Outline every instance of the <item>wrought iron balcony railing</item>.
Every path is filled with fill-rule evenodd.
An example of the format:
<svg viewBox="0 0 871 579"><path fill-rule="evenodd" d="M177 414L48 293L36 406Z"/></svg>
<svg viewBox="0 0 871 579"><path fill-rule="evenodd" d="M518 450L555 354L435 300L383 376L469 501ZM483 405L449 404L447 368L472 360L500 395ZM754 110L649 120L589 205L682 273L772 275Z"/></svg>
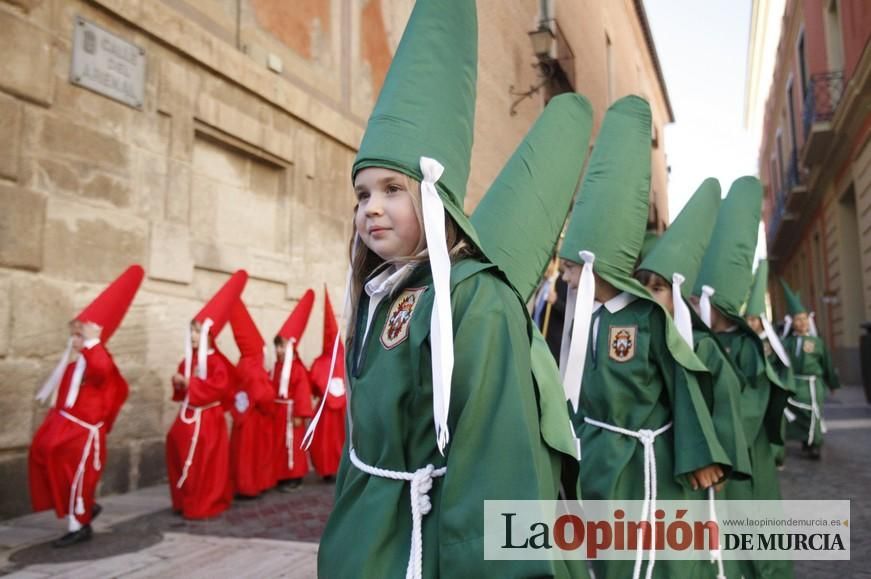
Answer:
<svg viewBox="0 0 871 579"><path fill-rule="evenodd" d="M813 123L831 121L844 92L844 71L833 71L829 72L812 74L806 92L803 117L805 138L807 138Z"/></svg>

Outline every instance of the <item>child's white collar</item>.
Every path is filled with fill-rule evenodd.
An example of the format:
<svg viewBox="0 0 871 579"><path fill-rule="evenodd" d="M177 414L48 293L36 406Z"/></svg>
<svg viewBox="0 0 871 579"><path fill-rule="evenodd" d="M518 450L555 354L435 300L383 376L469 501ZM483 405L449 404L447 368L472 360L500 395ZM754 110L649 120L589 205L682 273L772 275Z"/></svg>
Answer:
<svg viewBox="0 0 871 579"><path fill-rule="evenodd" d="M601 302L595 302L593 311L596 312L604 305L607 311L612 314L619 312L627 306L635 301L638 297L624 291L614 297L603 303Z"/></svg>

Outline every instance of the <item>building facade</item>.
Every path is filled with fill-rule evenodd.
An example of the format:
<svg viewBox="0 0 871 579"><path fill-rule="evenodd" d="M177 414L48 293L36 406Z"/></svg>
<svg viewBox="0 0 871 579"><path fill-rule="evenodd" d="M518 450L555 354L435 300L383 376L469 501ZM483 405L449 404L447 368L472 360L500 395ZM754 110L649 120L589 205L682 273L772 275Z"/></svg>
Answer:
<svg viewBox="0 0 871 579"><path fill-rule="evenodd" d="M305 362L320 353L323 283L329 287L335 305L341 298L353 205L348 170L414 0L0 0L0 199L0 518L28 512L26 450L47 409L34 402L34 394L57 362L66 341L67 322L128 264L141 263L148 275L110 348L132 391L111 435L101 493L122 492L164 479L164 437L178 409L170 398L169 379L182 355L185 326L207 298L236 270L244 267L251 276L243 297L268 341L307 287L318 289L318 300L300 349ZM624 94L639 93L651 100L654 118L651 228L662 229L667 222L667 173L662 134L672 114L641 1L557 0L478 0L480 58L476 130L467 208L470 212L551 95L573 89L587 95L595 107L597 128L608 104ZM551 66L544 80L528 35L544 20L555 40L545 59ZM232 360L237 354L229 331L217 343ZM541 89L522 100L517 94L540 83Z"/></svg>
<svg viewBox="0 0 871 579"><path fill-rule="evenodd" d="M776 317L783 317L786 305L776 277L782 277L799 290L807 308L814 310L820 333L830 344L843 381L856 384L860 381L858 346L862 323L871 321L871 127L871 12L864 0L786 0L773 75L765 109L758 170L766 187L765 221L767 226L768 249L773 267L771 294Z"/></svg>

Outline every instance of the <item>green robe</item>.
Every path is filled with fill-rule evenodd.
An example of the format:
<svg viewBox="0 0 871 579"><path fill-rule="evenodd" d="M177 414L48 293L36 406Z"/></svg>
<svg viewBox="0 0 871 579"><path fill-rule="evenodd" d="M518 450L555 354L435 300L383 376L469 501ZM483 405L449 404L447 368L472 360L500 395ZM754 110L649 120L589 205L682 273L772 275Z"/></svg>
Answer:
<svg viewBox="0 0 871 579"><path fill-rule="evenodd" d="M766 335L763 332L759 337L763 345L764 352L769 363L780 379L783 384L787 386L790 391L795 391L795 383L792 368L784 364L773 350ZM786 454L784 442L786 439L786 425L787 421L785 415L781 419L780 436L781 442L772 441L772 450L774 455L775 463L779 469L785 463Z"/></svg>
<svg viewBox="0 0 871 579"><path fill-rule="evenodd" d="M603 305L593 316L594 324L598 317L598 331L594 346L588 349L582 384L579 411L572 419L581 442L581 487L583 500L605 500L612 499L641 500L644 495L644 475L643 446L637 439L603 429L585 422L586 417L634 431L645 429L656 430L672 421L672 428L657 437L654 443L657 472L657 500L700 499L703 493L692 491L686 475L700 468L716 463L723 465L728 473L731 464L727 454L718 441L709 409L713 399L709 381L699 382L699 376L675 362L665 340L667 314L655 302L640 298L612 313ZM713 576L714 566L700 554L699 559L690 561L656 560L654 576L664 578ZM618 561L593 561L593 568L597 579L631 577L634 560ZM634 329L630 353L621 357L612 344L622 329Z"/></svg>
<svg viewBox="0 0 871 579"><path fill-rule="evenodd" d="M772 443L782 443L781 432L781 422L789 387L783 384L765 357L762 343L754 332L742 321L732 320L738 325L734 331L717 333L718 338L745 379L741 399L741 409L752 469L752 479L730 481L725 490L726 498L733 500L780 500L781 496ZM792 577L792 561L741 560L736 563L745 579L764 578L788 579ZM737 565L729 562L729 571Z"/></svg>
<svg viewBox="0 0 871 579"><path fill-rule="evenodd" d="M841 386L825 342L820 337L806 336L798 336L793 334L784 339L784 347L791 361L795 378L795 393L788 408L797 418L787 425L787 435L789 439L801 441L807 445L811 423L811 412L794 404L811 405L811 381L806 377L815 376L815 394L821 418L827 388L833 390ZM814 420L813 447L821 447L824 440L820 420Z"/></svg>
<svg viewBox="0 0 871 579"><path fill-rule="evenodd" d="M725 350L714 335L705 327L697 327L693 332L695 353L711 372L713 387L713 408L711 413L718 439L726 452L732 465L731 479L746 480L752 475L752 468L749 457L747 439L744 432L741 414L741 394L743 379Z"/></svg>
<svg viewBox="0 0 871 579"><path fill-rule="evenodd" d="M541 424L541 411L563 413L563 425L568 422L560 392L536 387L530 364L531 324L519 296L501 279L493 266L467 259L454 265L451 276L455 355L449 423L451 438L444 457L436 449L433 425L429 328L433 298L432 279L428 265L417 267L403 287L422 288L407 326L407 339L384 346L388 313L403 296L401 287L376 308L366 341L362 343L369 300L364 294L358 305L358 325L347 355L350 383L349 411L353 426L348 436L359 458L368 465L410 473L429 464L448 467L444 477L434 479L430 495L432 510L423 517L423 577L456 577L583 576L583 562L545 561L484 561L484 500L556 500L563 461L575 459L553 447L572 447L569 428L549 430ZM319 547L318 564L319 577L403 577L408 565L412 524L408 483L371 476L351 465L346 444L336 484L336 501ZM563 437L556 445L548 439Z"/></svg>

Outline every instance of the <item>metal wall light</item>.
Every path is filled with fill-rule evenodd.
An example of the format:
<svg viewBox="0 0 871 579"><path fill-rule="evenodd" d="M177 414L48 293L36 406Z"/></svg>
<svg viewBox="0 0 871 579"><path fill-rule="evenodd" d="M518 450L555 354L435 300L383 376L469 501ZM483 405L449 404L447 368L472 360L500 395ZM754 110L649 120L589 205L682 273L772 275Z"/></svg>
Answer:
<svg viewBox="0 0 871 579"><path fill-rule="evenodd" d="M513 101L509 111L511 116L517 115L516 107L524 100L530 98L535 94L553 78L557 66L556 61L551 55L552 46L556 37L549 21L541 21L538 28L528 33L534 54L537 60L535 66L538 72L539 82L530 86L528 90L524 92L515 91L514 85L509 86L509 94L518 98Z"/></svg>

